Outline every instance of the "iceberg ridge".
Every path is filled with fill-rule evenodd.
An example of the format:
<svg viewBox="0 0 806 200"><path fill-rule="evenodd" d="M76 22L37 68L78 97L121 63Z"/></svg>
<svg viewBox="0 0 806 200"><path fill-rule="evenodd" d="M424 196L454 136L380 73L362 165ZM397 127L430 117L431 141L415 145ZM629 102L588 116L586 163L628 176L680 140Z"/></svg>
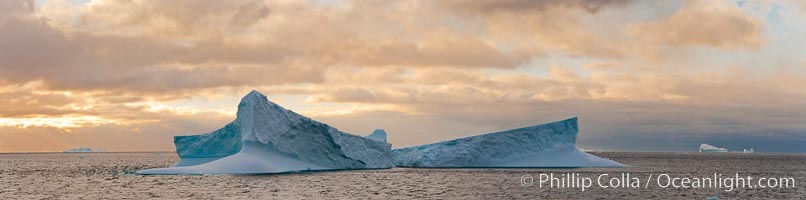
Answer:
<svg viewBox="0 0 806 200"><path fill-rule="evenodd" d="M625 165L607 159L598 157L581 151L575 147L578 129L576 117L560 121L521 128L467 137L418 146L394 149L393 154L395 165L405 167L616 167Z"/></svg>

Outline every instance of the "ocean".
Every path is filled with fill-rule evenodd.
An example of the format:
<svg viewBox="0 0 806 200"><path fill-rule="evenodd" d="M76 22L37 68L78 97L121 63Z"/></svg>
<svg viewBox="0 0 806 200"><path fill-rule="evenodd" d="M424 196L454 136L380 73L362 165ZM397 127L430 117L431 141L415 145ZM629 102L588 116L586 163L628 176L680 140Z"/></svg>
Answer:
<svg viewBox="0 0 806 200"><path fill-rule="evenodd" d="M193 175L145 176L132 174L137 170L168 166L177 161L177 156L173 152L143 153L18 153L0 154L0 199L142 199L151 198L174 199L402 199L434 198L439 199L704 199L708 198L727 199L806 199L806 191L802 185L806 177L806 154L685 153L635 152L594 152L593 154L620 162L630 166L623 168L572 168L530 169L452 168L432 169L398 168L379 170L333 171L286 174L258 175Z"/></svg>

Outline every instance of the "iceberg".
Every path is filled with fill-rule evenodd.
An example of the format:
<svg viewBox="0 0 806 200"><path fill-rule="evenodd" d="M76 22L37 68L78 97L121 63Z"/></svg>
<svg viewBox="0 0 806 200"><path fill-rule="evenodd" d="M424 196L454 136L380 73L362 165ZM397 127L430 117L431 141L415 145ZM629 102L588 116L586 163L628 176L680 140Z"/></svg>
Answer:
<svg viewBox="0 0 806 200"><path fill-rule="evenodd" d="M714 146L704 143L702 143L699 148L699 152L727 152L729 151L725 148L722 148Z"/></svg>
<svg viewBox="0 0 806 200"><path fill-rule="evenodd" d="M391 144L381 141L342 132L326 124L318 122L286 109L268 100L266 96L256 91L252 91L241 99L235 120L222 128L206 134L173 137L180 161L170 167L144 170L135 173L140 174L243 174L280 173L325 170L361 169L380 169L393 167L392 159Z"/></svg>
<svg viewBox="0 0 806 200"><path fill-rule="evenodd" d="M64 149L63 153L82 153L93 152L93 150L91 148L87 147L83 147L79 148L77 148L65 150Z"/></svg>
<svg viewBox="0 0 806 200"><path fill-rule="evenodd" d="M373 139L378 141L387 142L387 133L382 129L375 129L367 138Z"/></svg>
<svg viewBox="0 0 806 200"><path fill-rule="evenodd" d="M583 152L575 147L578 129L576 117L561 121L515 129L473 136L417 146L393 149L394 165L404 167L449 168L481 167L510 168L555 167L620 167L625 165L608 159L602 158Z"/></svg>

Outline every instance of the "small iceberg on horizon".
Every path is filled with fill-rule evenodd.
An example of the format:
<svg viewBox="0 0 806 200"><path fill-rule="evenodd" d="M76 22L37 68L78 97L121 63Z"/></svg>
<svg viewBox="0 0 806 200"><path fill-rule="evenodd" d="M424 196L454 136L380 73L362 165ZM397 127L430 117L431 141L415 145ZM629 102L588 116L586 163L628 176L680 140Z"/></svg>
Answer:
<svg viewBox="0 0 806 200"><path fill-rule="evenodd" d="M394 162L396 166L407 167L438 168L466 168L470 167L489 168L528 168L551 167L622 167L626 165L611 160L595 156L579 150L575 147L578 130L577 118L573 117L565 120L544 124L509 130L472 136L429 144L395 149L393 151Z"/></svg>
<svg viewBox="0 0 806 200"><path fill-rule="evenodd" d="M699 152L712 152L725 153L729 151L725 148L722 148L711 145L710 144L702 143L699 148Z"/></svg>
<svg viewBox="0 0 806 200"><path fill-rule="evenodd" d="M746 149L742 149L742 151L730 151L726 148L717 147L709 144L703 143L702 143L699 148L699 152L704 153L745 153L750 154L754 153L754 149L752 148Z"/></svg>
<svg viewBox="0 0 806 200"><path fill-rule="evenodd" d="M63 153L82 153L99 152L105 152L105 149L101 149L101 148L93 150L92 148L88 147L79 147L81 148L76 148L65 150L64 149Z"/></svg>
<svg viewBox="0 0 806 200"><path fill-rule="evenodd" d="M391 145L374 137L368 138L342 132L326 124L318 122L286 109L268 100L266 96L256 91L252 91L242 98L234 121L215 131L205 134L173 137L180 161L170 167L137 171L136 174L246 174L279 173L326 170L363 169L380 169L393 167L392 161Z"/></svg>

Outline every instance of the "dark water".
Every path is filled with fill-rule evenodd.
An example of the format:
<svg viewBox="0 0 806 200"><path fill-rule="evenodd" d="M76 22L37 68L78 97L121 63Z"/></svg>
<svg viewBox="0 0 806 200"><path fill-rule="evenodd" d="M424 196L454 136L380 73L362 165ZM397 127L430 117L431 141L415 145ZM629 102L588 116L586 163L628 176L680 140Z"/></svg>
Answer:
<svg viewBox="0 0 806 200"><path fill-rule="evenodd" d="M174 153L128 153L36 154L0 154L0 199L96 199L100 198L123 199L161 198L168 199L300 199L330 199L334 198L363 199L417 199L426 198L449 199L704 199L715 196L721 199L806 199L806 192L802 185L806 178L806 155L721 154L605 152L596 154L632 166L625 168L506 169L423 169L397 168L386 170L341 171L294 174L242 176L224 175L202 176L133 176L131 172L142 169L168 166L177 160ZM767 177L792 177L795 181L795 188L736 188L729 192L724 188L662 188L657 185L657 179L646 180L651 174L656 177L663 173L673 177L713 177L715 173L721 173L725 177L732 177L735 173L756 178ZM591 178L594 183L603 172L619 179L622 173L629 173L632 178L639 178L641 187L635 188L601 188L595 184L583 192L580 188L549 188L547 184L542 187L538 186L540 175L551 173L556 176L572 173L577 177ZM521 180L530 175L534 181L531 186L525 186Z"/></svg>

